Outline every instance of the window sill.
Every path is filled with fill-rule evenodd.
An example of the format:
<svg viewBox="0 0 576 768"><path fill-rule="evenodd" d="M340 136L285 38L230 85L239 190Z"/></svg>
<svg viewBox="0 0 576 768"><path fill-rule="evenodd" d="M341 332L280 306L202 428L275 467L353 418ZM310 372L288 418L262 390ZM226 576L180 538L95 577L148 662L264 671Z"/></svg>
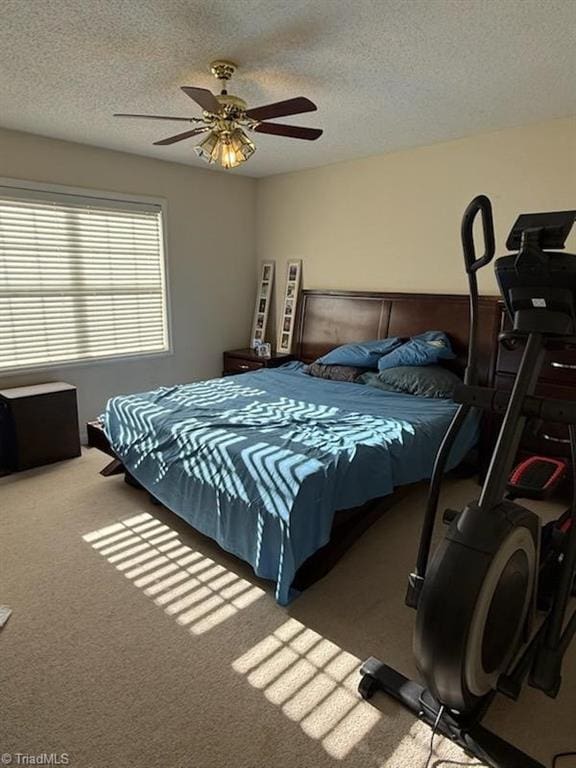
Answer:
<svg viewBox="0 0 576 768"><path fill-rule="evenodd" d="M137 362L140 361L172 357L175 352L171 349L156 352L105 357L58 362L48 362L44 364L37 364L26 366L17 366L10 368L0 369L0 378L15 376L42 371L93 367L103 365Z"/></svg>

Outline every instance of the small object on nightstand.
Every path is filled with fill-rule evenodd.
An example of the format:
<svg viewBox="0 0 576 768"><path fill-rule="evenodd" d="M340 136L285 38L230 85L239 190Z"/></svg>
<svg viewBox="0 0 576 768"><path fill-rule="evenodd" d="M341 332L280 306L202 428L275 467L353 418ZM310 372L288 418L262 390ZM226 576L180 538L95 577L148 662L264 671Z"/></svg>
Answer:
<svg viewBox="0 0 576 768"><path fill-rule="evenodd" d="M224 352L223 357L223 376L234 375L251 371L255 371L260 369L277 367L294 359L294 355L283 353L271 352L270 357L262 357L253 349L246 348L244 349L232 350Z"/></svg>
<svg viewBox="0 0 576 768"><path fill-rule="evenodd" d="M19 471L77 456L81 453L77 410L76 387L62 382L54 382L38 385L12 388L0 390L0 471L7 472Z"/></svg>
<svg viewBox="0 0 576 768"><path fill-rule="evenodd" d="M270 359L272 354L271 344L267 342L263 342L256 347L255 346L255 350L259 358Z"/></svg>

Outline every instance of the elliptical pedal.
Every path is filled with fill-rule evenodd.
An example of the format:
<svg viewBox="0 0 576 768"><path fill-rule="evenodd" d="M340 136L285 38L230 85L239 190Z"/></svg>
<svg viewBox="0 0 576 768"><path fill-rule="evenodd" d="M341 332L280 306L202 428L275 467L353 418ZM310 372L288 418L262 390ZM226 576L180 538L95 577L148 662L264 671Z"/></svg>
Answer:
<svg viewBox="0 0 576 768"><path fill-rule="evenodd" d="M507 485L508 497L512 499L517 498L525 498L541 500L548 498L555 490L567 472L568 466L566 460L534 455L521 462L515 467L510 476Z"/></svg>
<svg viewBox="0 0 576 768"><path fill-rule="evenodd" d="M550 497L564 478L568 470L567 460L534 455L520 462L511 473L507 486L509 499L524 498L543 500ZM538 610L545 611L550 609L557 586L561 564L564 554L563 550L572 522L571 512L569 508L561 517L543 526L541 536L539 591L537 599ZM576 590L576 580L575 578L573 591Z"/></svg>

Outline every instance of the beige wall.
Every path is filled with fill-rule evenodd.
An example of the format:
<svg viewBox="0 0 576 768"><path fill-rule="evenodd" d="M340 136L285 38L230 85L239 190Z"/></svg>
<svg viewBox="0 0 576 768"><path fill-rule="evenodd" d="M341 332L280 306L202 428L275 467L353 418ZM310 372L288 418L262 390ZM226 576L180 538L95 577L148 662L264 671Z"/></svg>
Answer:
<svg viewBox="0 0 576 768"><path fill-rule="evenodd" d="M81 423L99 413L110 395L148 389L160 384L169 384L220 375L222 350L245 345L249 338L254 296L255 180L116 152L15 132L0 130L0 176L114 192L160 197L167 201L168 270L171 303L173 355L165 357L54 368L9 377L0 375L0 387L63 379L78 386Z"/></svg>
<svg viewBox="0 0 576 768"><path fill-rule="evenodd" d="M357 160L259 180L257 194L257 258L277 259L277 299L284 284L286 259L302 258L305 288L409 291L466 293L459 239L460 218L467 203L480 192L492 198L499 251L503 253L505 238L517 215L522 212L576 208L576 119L564 119L472 137L447 143ZM498 292L491 267L479 276L482 293ZM571 250L576 253L576 231L571 234Z"/></svg>
<svg viewBox="0 0 576 768"><path fill-rule="evenodd" d="M110 395L218 375L223 349L246 345L251 324L255 285L255 258L277 260L277 297L284 285L286 260L302 258L304 287L439 292L466 292L459 242L459 222L464 207L473 196L483 191L493 199L499 249L515 217L522 211L576 208L576 119L566 119L259 180L246 178L0 129L0 176L162 198L167 201L168 263L174 355L160 358L53 368L15 376L0 376L0 387L62 379L78 385L81 422L99 413ZM497 292L490 268L479 277L482 292ZM573 232L569 247L576 252L576 236Z"/></svg>

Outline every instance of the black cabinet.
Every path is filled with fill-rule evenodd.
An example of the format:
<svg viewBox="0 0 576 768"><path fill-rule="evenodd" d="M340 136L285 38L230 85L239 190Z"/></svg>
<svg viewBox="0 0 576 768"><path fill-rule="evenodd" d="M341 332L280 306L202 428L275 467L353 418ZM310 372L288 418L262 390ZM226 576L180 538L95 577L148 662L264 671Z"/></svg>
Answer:
<svg viewBox="0 0 576 768"><path fill-rule="evenodd" d="M0 468L3 472L18 471L78 456L81 452L78 422L76 388L69 384L60 382L0 390Z"/></svg>

